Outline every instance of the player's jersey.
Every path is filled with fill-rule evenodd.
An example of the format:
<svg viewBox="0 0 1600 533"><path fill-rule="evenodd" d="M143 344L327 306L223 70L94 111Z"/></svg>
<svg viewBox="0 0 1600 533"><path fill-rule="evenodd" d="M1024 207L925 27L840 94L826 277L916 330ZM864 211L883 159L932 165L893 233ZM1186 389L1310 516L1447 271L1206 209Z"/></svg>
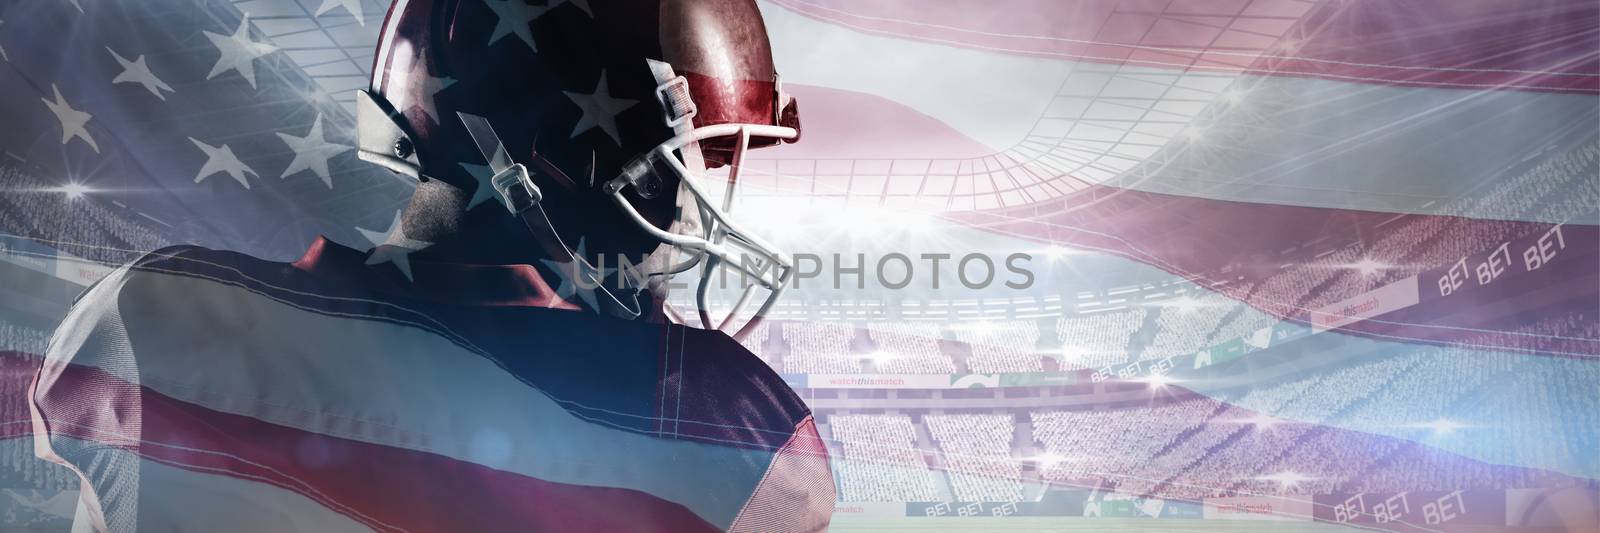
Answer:
<svg viewBox="0 0 1600 533"><path fill-rule="evenodd" d="M767 366L721 332L607 319L568 308L526 267L462 267L413 262L414 284L389 267L366 267L364 254L322 239L291 265L187 246L157 252L108 276L81 297L55 336L30 394L38 454L68 466L84 478L77 521L109 530L192 531L773 531L826 529L835 494L826 454L806 405Z"/></svg>

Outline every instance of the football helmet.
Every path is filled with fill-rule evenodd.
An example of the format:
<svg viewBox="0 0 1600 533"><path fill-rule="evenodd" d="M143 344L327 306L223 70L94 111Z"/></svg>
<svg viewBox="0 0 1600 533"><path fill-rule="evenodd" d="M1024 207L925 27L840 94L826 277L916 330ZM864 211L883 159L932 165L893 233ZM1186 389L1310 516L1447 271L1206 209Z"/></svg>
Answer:
<svg viewBox="0 0 1600 533"><path fill-rule="evenodd" d="M799 140L798 104L780 86L762 18L753 0L549 0L541 5L518 0L396 0L381 27L370 86L358 96L359 155L364 160L420 180L440 180L469 190L492 186L504 209L524 220L552 259L568 263L586 279L578 285L601 292L601 311L629 318L642 314L635 293L648 276L670 277L700 268L696 318L666 309L670 317L737 334L749 330L772 306L795 271L790 258L731 218L734 193L747 150ZM705 298L715 269L730 269L749 282L726 317L713 318ZM616 292L601 272L608 259L664 253L669 256ZM714 200L707 168L728 167L720 205ZM759 290L768 293L748 321L741 321Z"/></svg>

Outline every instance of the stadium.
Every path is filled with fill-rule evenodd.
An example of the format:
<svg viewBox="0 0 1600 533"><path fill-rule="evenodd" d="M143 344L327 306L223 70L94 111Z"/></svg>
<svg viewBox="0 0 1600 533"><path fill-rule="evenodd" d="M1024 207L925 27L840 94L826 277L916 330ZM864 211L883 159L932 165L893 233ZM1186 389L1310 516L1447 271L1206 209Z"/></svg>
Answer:
<svg viewBox="0 0 1600 533"><path fill-rule="evenodd" d="M751 154L733 211L787 252L821 258L816 276L792 287L741 343L793 388L812 411L835 478L834 531L1594 531L1600 520L1600 318L1600 11L1586 2L1383 2L1363 0L1123 1L1035 7L1058 25L1029 24L1012 16L974 17L959 1L916 15L906 1L863 5L827 0L759 1L785 81L807 106L807 142ZM79 295L121 265L169 245L190 243L290 262L317 236L372 248L416 183L356 161L353 89L365 86L387 1L169 0L120 4L66 0L0 7L0 85L35 91L0 102L0 115L30 126L0 130L0 381L2 530L61 531L71 526L79 480L67 470L35 458L27 398L37 359ZM125 101L158 102L140 86L100 81L117 73L105 50L141 48L187 106L113 113ZM270 50L226 73L207 38L237 31ZM98 110L81 138L69 138L48 103ZM332 148L318 170L288 141L321 134ZM879 257L954 257L940 270L883 268ZM966 284L972 254L990 259L994 283ZM217 146L246 172L208 176ZM1012 254L1026 254L1027 286L1004 267ZM89 75L47 51L97 61ZM732 309L739 291L717 290L710 303Z"/></svg>

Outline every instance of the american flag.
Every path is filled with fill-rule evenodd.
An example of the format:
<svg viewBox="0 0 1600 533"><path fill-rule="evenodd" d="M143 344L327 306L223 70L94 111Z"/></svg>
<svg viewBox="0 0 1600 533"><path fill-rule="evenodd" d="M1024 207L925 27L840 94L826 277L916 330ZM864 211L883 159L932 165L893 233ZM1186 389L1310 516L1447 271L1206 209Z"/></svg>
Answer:
<svg viewBox="0 0 1600 533"><path fill-rule="evenodd" d="M792 417L806 406L728 425L791 437L807 422L827 441L841 510L904 501L903 515L937 514L941 503L1025 501L1043 510L1074 484L1072 515L1112 514L1119 494L1142 501L1131 510L1158 517L1189 501L1228 515L1274 505L1277 514L1388 529L1449 529L1420 517L1378 524L1371 503L1411 490L1441 503L1455 490L1501 502L1492 525L1513 523L1510 491L1596 487L1600 383L1600 7L1583 0L985 0L762 0L783 86L803 103L804 142L756 152L741 183L742 214L794 251L853 254L863 246L861 225L916 221L884 232L933 247L1031 250L1050 267L1027 293L800 291L747 346L800 391L816 418ZM275 267L387 243L413 183L355 161L352 90L366 86L386 3L375 0L37 0L0 6L0 177L0 263L8 267L4 325L7 461L37 489L78 488L76 477L31 459L36 435L60 436L57 461L140 472L134 487L86 487L96 498L11 491L13 505L46 517L88 513L111 527L165 528L165 518L261 500L294 509L263 529L515 529L519 523L579 525L503 502L545 498L607 527L634 510L591 506L605 497L556 498L536 484L569 480L649 494L647 523L729 528L742 510L704 486L633 479L647 464L674 463L679 480L752 453L701 431L636 421L698 417L656 412L664 400L532 379L545 369L504 368L482 320L289 277ZM118 409L129 397L70 394L41 400L79 428L51 433L29 414L25 390L42 363L63 392L90 385L143 399L141 410ZM567 375L692 375L693 359L656 359L561 371ZM125 356L49 366L87 347L109 354L126 347L180 354L165 368ZM217 337L225 322L295 323L303 338ZM45 343L79 289L95 284L80 300L103 313ZM1030 392L976 399L936 392L959 382ZM616 343L714 342L676 331L617 335ZM185 295L185 304L118 307L127 291ZM196 498L176 508L136 484L184 485ZM373 486L417 485L409 500L372 502ZM146 269L115 268L174 243L244 254L185 248L145 260ZM321 364L346 381L307 384L293 377ZM1052 385L1078 383L1083 399L1050 404ZM334 361L317 355L329 345L366 359ZM790 441L755 438L772 460ZM587 10L589 0L553 0L543 7ZM688 459L659 441L699 444ZM539 424L498 425L510 410ZM104 443L122 451L85 463ZM546 425L579 437L551 442Z"/></svg>

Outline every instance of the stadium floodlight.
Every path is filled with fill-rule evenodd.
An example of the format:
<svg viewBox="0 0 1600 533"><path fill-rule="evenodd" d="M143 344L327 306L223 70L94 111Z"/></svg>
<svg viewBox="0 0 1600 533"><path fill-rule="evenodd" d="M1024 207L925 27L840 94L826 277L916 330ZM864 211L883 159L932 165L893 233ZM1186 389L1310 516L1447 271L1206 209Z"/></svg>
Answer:
<svg viewBox="0 0 1600 533"><path fill-rule="evenodd" d="M86 185L74 182L68 182L67 184L49 189L52 191L65 194L68 199L78 199L83 197L87 194L96 191Z"/></svg>
<svg viewBox="0 0 1600 533"><path fill-rule="evenodd" d="M900 228L898 219L884 216L879 210L857 206L842 207L844 208L831 211L831 215L823 218L831 221L833 226L837 229L848 230L859 230L863 228ZM869 235L878 236L887 235L887 232L874 232Z"/></svg>
<svg viewBox="0 0 1600 533"><path fill-rule="evenodd" d="M1068 461L1070 457L1052 452L1046 452L1026 459L1033 461L1041 467L1050 467Z"/></svg>
<svg viewBox="0 0 1600 533"><path fill-rule="evenodd" d="M1180 382L1167 374L1156 373L1146 377L1135 380L1136 381L1146 383L1150 389L1163 389L1172 384Z"/></svg>
<svg viewBox="0 0 1600 533"><path fill-rule="evenodd" d="M1040 253L1051 260L1058 260L1077 253L1075 249L1060 245L1052 245L1040 250Z"/></svg>
<svg viewBox="0 0 1600 533"><path fill-rule="evenodd" d="M1256 479L1267 481L1274 481L1279 483L1281 489L1286 489L1293 488L1306 481L1311 481L1317 479L1292 471L1284 471L1274 474L1256 477Z"/></svg>
<svg viewBox="0 0 1600 533"><path fill-rule="evenodd" d="M863 357L874 363L883 363L898 358L898 354L892 352L881 350L872 352L868 353L863 356Z"/></svg>
<svg viewBox="0 0 1600 533"><path fill-rule="evenodd" d="M1429 422L1411 424L1410 427L1422 428L1431 430L1437 436L1447 435L1457 430L1469 427L1468 425L1444 418L1440 418Z"/></svg>
<svg viewBox="0 0 1600 533"><path fill-rule="evenodd" d="M1364 257L1360 260L1346 266L1357 271L1366 276L1375 276L1379 274L1383 271L1389 269L1391 265L1385 263L1368 257Z"/></svg>
<svg viewBox="0 0 1600 533"><path fill-rule="evenodd" d="M938 234L937 227L937 220L925 212L917 210L900 209L888 214L884 220L891 228L918 236L933 235Z"/></svg>

